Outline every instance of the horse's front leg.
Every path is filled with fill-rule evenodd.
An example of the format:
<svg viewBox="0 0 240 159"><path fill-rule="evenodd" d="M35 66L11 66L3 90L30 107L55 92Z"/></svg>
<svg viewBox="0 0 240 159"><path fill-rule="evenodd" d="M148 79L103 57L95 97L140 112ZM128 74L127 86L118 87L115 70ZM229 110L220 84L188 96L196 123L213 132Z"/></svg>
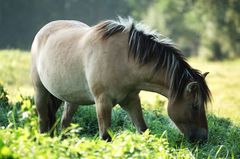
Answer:
<svg viewBox="0 0 240 159"><path fill-rule="evenodd" d="M126 99L119 105L127 112L129 116L139 133L140 133L144 132L147 128L146 124L144 120L142 111L140 99L138 93L136 93L128 95Z"/></svg>
<svg viewBox="0 0 240 159"><path fill-rule="evenodd" d="M78 105L74 104L72 104L65 102L64 105L64 110L62 115L61 124L61 128L63 129L67 128L70 124L73 116L76 111L77 111Z"/></svg>
<svg viewBox="0 0 240 159"><path fill-rule="evenodd" d="M111 123L111 116L112 106L113 106L111 101L110 98L104 95L99 95L101 96L95 97L95 99L96 109L98 121L99 128L99 132L100 138L109 141L111 141L111 138L108 132L109 127L110 129Z"/></svg>

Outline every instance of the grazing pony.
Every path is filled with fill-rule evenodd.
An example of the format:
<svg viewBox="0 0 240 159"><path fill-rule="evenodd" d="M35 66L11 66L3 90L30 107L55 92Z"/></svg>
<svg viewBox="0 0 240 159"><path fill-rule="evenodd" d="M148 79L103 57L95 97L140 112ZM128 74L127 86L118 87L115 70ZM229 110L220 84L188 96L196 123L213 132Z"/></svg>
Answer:
<svg viewBox="0 0 240 159"><path fill-rule="evenodd" d="M205 80L206 73L202 74L197 70L192 68L185 60L181 52L169 39L165 38L141 24L137 23L130 19L120 19L117 21L108 20L91 27L83 23L77 21L65 20L53 21L44 26L37 34L33 42L31 51L32 55L32 78L35 91L35 102L38 114L39 122L39 128L41 133L49 131L53 126L56 121L55 113L63 101L64 103L64 110L61 122L62 128L66 128L70 123L73 115L79 105L91 105L95 103L98 121L100 138L108 140L111 139L108 133L111 123L111 112L114 105L119 104L128 114L139 132L143 132L147 129L142 112L139 95L140 90L156 92L168 98L168 115L184 135L190 139L190 141L205 140L208 138L208 126L205 111L205 107L210 98L211 94Z"/></svg>

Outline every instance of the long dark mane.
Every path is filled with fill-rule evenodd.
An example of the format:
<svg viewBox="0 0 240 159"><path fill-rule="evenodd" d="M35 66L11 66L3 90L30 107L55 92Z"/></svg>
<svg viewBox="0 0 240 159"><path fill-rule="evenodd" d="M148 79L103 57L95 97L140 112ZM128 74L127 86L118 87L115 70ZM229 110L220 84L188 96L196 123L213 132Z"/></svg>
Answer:
<svg viewBox="0 0 240 159"><path fill-rule="evenodd" d="M124 21L121 19L118 21L105 21L96 25L96 27L100 37L105 40L118 33L127 32L129 33L128 43L129 45L129 56L131 56L138 61L140 65L144 65L150 63L154 63L153 70L157 71L163 68L166 70L166 79L170 81L170 92L169 97L174 100L182 95L185 88L187 84L191 81L195 81L199 84L200 88L200 92L199 96L201 100L205 105L211 98L211 94L209 89L202 75L199 70L193 69L186 61L181 51L167 38L163 38L158 34L154 32L146 31L149 29L144 29L145 27L139 23L135 23L133 20Z"/></svg>

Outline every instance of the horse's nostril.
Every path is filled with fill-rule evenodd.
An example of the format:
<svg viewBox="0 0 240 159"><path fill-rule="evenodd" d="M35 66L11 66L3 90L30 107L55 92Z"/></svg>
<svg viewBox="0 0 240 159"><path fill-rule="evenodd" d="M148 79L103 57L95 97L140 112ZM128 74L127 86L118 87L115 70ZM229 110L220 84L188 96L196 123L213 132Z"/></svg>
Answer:
<svg viewBox="0 0 240 159"><path fill-rule="evenodd" d="M206 142L208 139L208 132L204 129L201 130L203 131L199 131L198 134L199 138L201 141L202 142Z"/></svg>

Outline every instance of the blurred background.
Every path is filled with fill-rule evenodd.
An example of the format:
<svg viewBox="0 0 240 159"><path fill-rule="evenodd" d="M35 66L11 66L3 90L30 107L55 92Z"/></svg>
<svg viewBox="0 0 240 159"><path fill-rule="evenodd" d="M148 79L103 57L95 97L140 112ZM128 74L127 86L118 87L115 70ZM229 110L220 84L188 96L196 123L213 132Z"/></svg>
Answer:
<svg viewBox="0 0 240 159"><path fill-rule="evenodd" d="M95 155L107 158L109 154L115 158L128 158L124 156L135 158L143 154L147 158L157 158L160 153L165 158L240 158L240 0L0 0L0 158L77 158L91 155L84 158L100 158ZM110 144L100 142L97 138L98 130L95 107L81 107L76 114L73 121L79 128L76 133L80 132L80 140L71 137L62 141L62 137L54 138L53 142L46 136L41 136L36 133L37 127L37 117L33 100L33 89L30 74L30 49L34 37L41 27L53 20L66 19L79 20L91 26L107 19L117 19L118 16L125 17L130 16L173 40L187 57L187 61L192 67L204 72L210 72L206 79L213 96L212 103L208 103L207 109L209 128L209 141L203 145L189 145L174 127L167 116L166 106L168 101L161 95L145 91L141 91L140 95L145 119L152 133L160 138L153 139L146 135L147 140L132 133L132 135L126 134L119 138L119 134L126 130L136 131L125 113L118 107L114 108L112 115L113 121L113 131L117 136L115 141ZM60 109L57 116L61 115L62 109ZM124 154L122 157L118 154Z"/></svg>
<svg viewBox="0 0 240 159"><path fill-rule="evenodd" d="M29 50L34 36L41 27L52 20L63 19L70 19L79 20L89 25L93 25L103 20L110 19L114 19L118 16L126 17L131 16L137 20L142 21L165 36L169 36L184 52L188 56L193 55L206 57L213 60L221 60L227 58L234 58L240 56L240 0L186 0L182 1L170 0L82 0L0 0L0 49L13 48Z"/></svg>

